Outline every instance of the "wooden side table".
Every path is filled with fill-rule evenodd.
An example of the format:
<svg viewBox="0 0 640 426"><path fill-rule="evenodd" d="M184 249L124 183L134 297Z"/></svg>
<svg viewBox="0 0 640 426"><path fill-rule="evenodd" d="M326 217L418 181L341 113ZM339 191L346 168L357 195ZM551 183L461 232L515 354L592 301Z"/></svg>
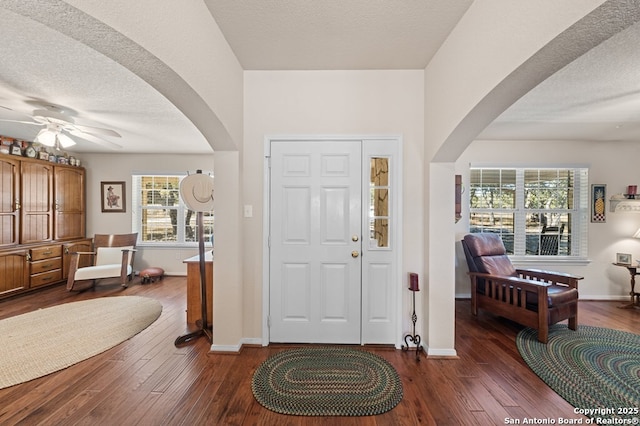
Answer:
<svg viewBox="0 0 640 426"><path fill-rule="evenodd" d="M630 274L630 287L631 285L630 298L631 298L630 303L618 307L623 309L636 308L640 308L640 293L635 291L635 276L640 274L638 270L640 267L638 267L631 265L616 263L614 265L627 268Z"/></svg>
<svg viewBox="0 0 640 426"><path fill-rule="evenodd" d="M187 324L194 324L201 319L201 289L200 291L201 282L199 264L199 254L183 261L187 266ZM205 254L205 269L207 305L207 316L208 324L212 325L213 285L213 257L210 249Z"/></svg>

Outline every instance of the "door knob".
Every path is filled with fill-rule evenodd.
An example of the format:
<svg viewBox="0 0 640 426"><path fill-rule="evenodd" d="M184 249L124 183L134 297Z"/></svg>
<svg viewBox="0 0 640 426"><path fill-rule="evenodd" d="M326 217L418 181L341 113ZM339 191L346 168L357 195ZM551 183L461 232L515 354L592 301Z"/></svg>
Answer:
<svg viewBox="0 0 640 426"><path fill-rule="evenodd" d="M359 240L359 236L356 234L355 233L352 237L352 241L355 242L357 242Z"/></svg>
<svg viewBox="0 0 640 426"><path fill-rule="evenodd" d="M351 253L351 255L353 258L357 258L359 256L359 252L357 250L353 250Z"/></svg>

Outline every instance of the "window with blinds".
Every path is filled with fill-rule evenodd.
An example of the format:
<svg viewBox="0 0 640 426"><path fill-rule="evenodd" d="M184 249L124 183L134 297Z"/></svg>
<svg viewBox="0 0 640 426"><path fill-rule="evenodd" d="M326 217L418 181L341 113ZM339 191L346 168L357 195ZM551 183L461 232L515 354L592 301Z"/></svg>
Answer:
<svg viewBox="0 0 640 426"><path fill-rule="evenodd" d="M132 197L133 213L133 232L138 231L142 244L153 245L196 245L198 232L196 221L196 213L188 209L180 197L179 191L180 183L186 174L163 175L149 174L133 174L132 179L133 193ZM205 242L212 242L213 234L214 212L203 212L204 232Z"/></svg>
<svg viewBox="0 0 640 426"><path fill-rule="evenodd" d="M470 172L469 192L470 202L470 233L485 232L497 233L501 236L508 253L517 256L547 256L581 258L587 256L588 178L588 168L521 168L471 167Z"/></svg>

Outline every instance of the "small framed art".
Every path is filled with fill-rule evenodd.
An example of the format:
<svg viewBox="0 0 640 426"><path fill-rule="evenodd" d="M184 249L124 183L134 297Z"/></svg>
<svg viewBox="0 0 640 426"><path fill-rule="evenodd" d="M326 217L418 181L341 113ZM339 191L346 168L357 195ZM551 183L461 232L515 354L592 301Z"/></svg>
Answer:
<svg viewBox="0 0 640 426"><path fill-rule="evenodd" d="M617 253L616 256L616 263L622 265L631 265L632 261L632 256L631 254L623 253Z"/></svg>
<svg viewBox="0 0 640 426"><path fill-rule="evenodd" d="M606 222L606 184L591 184L591 223L602 223Z"/></svg>
<svg viewBox="0 0 640 426"><path fill-rule="evenodd" d="M103 181L101 183L101 204L102 212L126 212L126 185L124 181L109 181L111 182Z"/></svg>

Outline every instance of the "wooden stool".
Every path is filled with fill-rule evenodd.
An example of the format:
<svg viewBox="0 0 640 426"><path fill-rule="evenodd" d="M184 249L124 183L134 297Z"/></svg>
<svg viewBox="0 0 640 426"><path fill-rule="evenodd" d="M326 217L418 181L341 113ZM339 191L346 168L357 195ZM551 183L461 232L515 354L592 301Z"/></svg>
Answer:
<svg viewBox="0 0 640 426"><path fill-rule="evenodd" d="M164 273L164 269L157 267L149 267L139 272L141 279L141 284L153 283L157 280L162 280Z"/></svg>

